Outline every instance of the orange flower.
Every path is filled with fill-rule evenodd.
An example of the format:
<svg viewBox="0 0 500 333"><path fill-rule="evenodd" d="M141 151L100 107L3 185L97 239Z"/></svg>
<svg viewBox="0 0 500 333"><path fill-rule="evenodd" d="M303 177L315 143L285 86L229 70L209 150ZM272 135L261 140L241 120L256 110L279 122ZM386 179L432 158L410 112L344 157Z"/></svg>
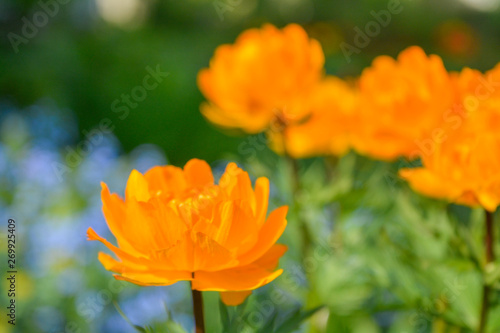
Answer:
<svg viewBox="0 0 500 333"><path fill-rule="evenodd" d="M361 100L360 116L363 120L354 138L354 146L361 153L378 159L391 160L401 156L413 159L420 155L422 141L433 135L433 131L440 127L447 110L451 107L453 100L453 91L450 77L443 65L442 60L436 55L427 56L421 48L415 46L407 49L400 53L397 60L384 56L377 57L373 62L372 66L364 70L359 81Z"/></svg>
<svg viewBox="0 0 500 333"><path fill-rule="evenodd" d="M269 191L269 180L263 177L258 179L253 190L248 174L233 163L229 163L218 185L214 184L212 172L207 162L192 158L183 169L172 166L154 167L143 175L136 170L132 171L127 184L124 200L116 194L110 194L106 184L102 183L103 210L108 226L118 242L118 248L88 228L88 240L99 240L115 254L118 260L105 253L99 253L99 259L106 269L118 273L115 278L141 285L169 285L182 280L191 281L193 290L221 291L223 301L230 305L241 303L253 290L270 282L281 274L282 270L275 270L279 259L286 250L286 246L275 244L285 228L287 207L283 206L273 211L266 220Z"/></svg>
<svg viewBox="0 0 500 333"><path fill-rule="evenodd" d="M308 107L311 113L303 122L292 122L285 127L283 136L277 131L268 131L273 149L281 154L286 150L287 154L295 158L301 158L322 155L343 155L350 147L350 134L357 124L356 117L358 102L358 94L348 83L331 75L323 80L310 96Z"/></svg>
<svg viewBox="0 0 500 333"><path fill-rule="evenodd" d="M201 105L201 112L208 120L221 127L241 129L249 133L256 133L266 130L275 118L298 119L304 117L305 96L311 91L323 75L324 56L320 44L315 40L309 39L303 28L295 24L291 24L280 30L268 24L259 29L251 29L242 33L233 45L223 45L218 47L208 69L201 70L198 76L198 86L209 102Z"/></svg>
<svg viewBox="0 0 500 333"><path fill-rule="evenodd" d="M399 174L408 181L413 189L427 196L444 199L451 202L471 206L481 206L490 211L495 211L500 202L500 125L500 88L487 82L500 82L500 77L500 65L483 76L480 72L466 68L458 75L454 76L455 86L460 104L449 118L450 122L445 135L439 142L435 142L435 146L431 153L422 156L423 167L411 169L402 169Z"/></svg>

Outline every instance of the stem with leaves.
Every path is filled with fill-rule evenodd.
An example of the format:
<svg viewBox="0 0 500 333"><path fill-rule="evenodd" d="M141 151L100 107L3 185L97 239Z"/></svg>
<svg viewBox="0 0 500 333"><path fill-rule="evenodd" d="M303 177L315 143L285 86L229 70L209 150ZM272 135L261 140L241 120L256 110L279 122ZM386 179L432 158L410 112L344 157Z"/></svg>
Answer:
<svg viewBox="0 0 500 333"><path fill-rule="evenodd" d="M286 154L286 158L290 166L292 173L292 180L291 178L294 204L294 208L296 212L297 216L300 216L300 203L298 198L300 194L300 182L299 169L297 161L292 157ZM308 252L312 242L312 237L306 222L299 217L301 232L302 235L303 251L304 256L306 256Z"/></svg>
<svg viewBox="0 0 500 333"><path fill-rule="evenodd" d="M274 126L271 126L271 131L279 132L284 156L291 170L291 188L293 196L294 208L299 217L300 214L300 204L298 199L300 192L300 179L298 162L294 157L290 155L287 145L287 141L286 134L289 123L289 121L282 110L277 110ZM307 253L308 252L312 242L312 237L305 221L299 218L300 226L302 235L303 249L304 257Z"/></svg>

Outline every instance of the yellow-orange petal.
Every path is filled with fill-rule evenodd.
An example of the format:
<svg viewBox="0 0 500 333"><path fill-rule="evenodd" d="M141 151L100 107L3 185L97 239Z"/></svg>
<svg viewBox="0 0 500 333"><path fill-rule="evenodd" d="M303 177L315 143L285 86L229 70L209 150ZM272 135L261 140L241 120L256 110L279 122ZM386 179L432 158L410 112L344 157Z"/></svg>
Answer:
<svg viewBox="0 0 500 333"><path fill-rule="evenodd" d="M99 259L105 268L120 274L115 278L141 285L167 285L182 280L192 280L197 273L198 282L192 286L196 289L238 292L256 288L271 281L279 275L281 271L272 272L287 247L272 244L280 237L286 223L285 216L287 208L283 207L271 213L267 221L265 218L269 193L269 181L264 178L258 179L254 191L248 174L232 163L228 165L224 177L218 185L213 183L213 178L209 165L205 162L196 159L191 161L182 169L170 166L153 168L143 175L134 170L129 178L125 201L115 194L110 194L105 183L102 190L103 208L110 229L118 240L118 247L112 244L89 228L87 232L88 240L98 240L111 250L115 256L99 253ZM245 258L246 262L240 262L239 257ZM262 238L257 245L258 236Z"/></svg>
<svg viewBox="0 0 500 333"><path fill-rule="evenodd" d="M169 285L182 280L191 280L192 277L191 272L170 270L154 268L151 268L145 265L143 267L131 265L127 262L121 262L116 260L109 255L102 252L101 251L97 257L106 270L109 270L120 274L121 277L127 280L133 280L136 284L140 283L142 285Z"/></svg>
<svg viewBox="0 0 500 333"><path fill-rule="evenodd" d="M252 290L248 290L244 291L234 291L220 292L220 296L223 303L228 306L236 306L241 304L245 301L248 296L252 294Z"/></svg>
<svg viewBox="0 0 500 333"><path fill-rule="evenodd" d="M87 230L87 239L92 241L96 240L101 242L117 256L122 260L135 261L137 262L142 257L137 257L115 246L105 239L99 236L93 229L89 227Z"/></svg>
<svg viewBox="0 0 500 333"><path fill-rule="evenodd" d="M233 267L237 265L238 261L235 254L224 247L203 233L193 231L191 237L193 242L194 252L193 257L194 259L192 271L202 270L213 271L225 269L229 267Z"/></svg>
<svg viewBox="0 0 500 333"><path fill-rule="evenodd" d="M140 268L149 267L153 269L163 268L168 263L164 262L153 261L149 258L142 255L139 258L115 246L109 242L105 239L99 236L92 228L88 228L87 233L88 240L94 241L95 240L99 241L102 243L110 250L121 260L124 262L126 262L129 267L133 267Z"/></svg>
<svg viewBox="0 0 500 333"><path fill-rule="evenodd" d="M198 188L202 188L209 185L213 185L214 181L213 175L210 167L207 162L197 159L191 159L184 167L184 174L188 184L192 187Z"/></svg>
<svg viewBox="0 0 500 333"><path fill-rule="evenodd" d="M173 248L162 251L152 252L153 257L142 255L137 257L115 246L97 234L92 228L88 228L87 232L88 240L92 241L96 240L101 242L119 258L123 264L130 268L134 268L141 269L146 268L154 270L162 270L167 267L181 271L192 271L192 249L193 247L191 242L187 247L185 242L181 242ZM183 263L188 262L188 265Z"/></svg>
<svg viewBox="0 0 500 333"><path fill-rule="evenodd" d="M453 105L454 99L453 86L451 78L439 57L434 55L427 56L420 47L410 47L400 53L396 60L386 56L376 57L371 66L365 69L360 77L358 86L360 91L360 105L359 112L363 120L354 136L354 147L361 153L379 159L392 160L400 156L414 159L422 154L419 143L433 137L435 130L444 129L443 116Z"/></svg>
<svg viewBox="0 0 500 333"><path fill-rule="evenodd" d="M248 266L239 267L232 269L223 270L211 272L201 271L196 271L194 280L192 282L193 289L203 291L222 291L245 290L253 290L269 283L282 274L283 270L281 269L274 272L270 272L267 270L256 265L246 265Z"/></svg>
<svg viewBox="0 0 500 333"><path fill-rule="evenodd" d="M148 273L136 273L132 274L127 274L119 275L117 274L113 276L118 280L121 280L133 283L134 284L142 286L166 286L171 285L177 282L182 281L188 280L191 278L185 278L184 276L180 276L176 279L172 280L173 279L165 279L164 277L158 276Z"/></svg>
<svg viewBox="0 0 500 333"><path fill-rule="evenodd" d="M102 210L109 228L117 240L119 247L128 252L136 256L140 256L140 251L132 245L132 243L127 239L133 239L130 234L128 229L125 223L126 219L125 204L121 198L116 194L110 194L108 187L104 182L101 182L101 197L103 204Z"/></svg>
<svg viewBox="0 0 500 333"><path fill-rule="evenodd" d="M323 74L324 56L319 42L310 39L304 29L298 25L292 24L280 30L271 25L265 25L260 29L250 29L242 33L233 45L222 45L217 48L208 68L200 71L197 80L200 90L209 102L201 105L201 111L207 119L219 126L242 129L247 132L254 133L265 131L280 112L292 115L301 115L307 112L299 101L304 100L306 92L310 91Z"/></svg>
<svg viewBox="0 0 500 333"><path fill-rule="evenodd" d="M147 180L150 192L152 195L156 195L164 193L185 191L184 190L186 187L186 182L182 174L182 169L170 166L169 170L166 166L155 166L146 172L144 176Z"/></svg>
<svg viewBox="0 0 500 333"><path fill-rule="evenodd" d="M262 286L270 282L279 276L283 270L272 271L277 267L280 257L286 252L287 248L285 245L276 244L271 247L264 255L252 264L222 271L214 272L195 272L195 278L193 281L193 289L202 290L225 291L234 291L253 290Z"/></svg>
<svg viewBox="0 0 500 333"><path fill-rule="evenodd" d="M256 208L256 219L259 229L265 222L265 218L267 213L270 187L269 184L269 180L265 177L261 177L256 180L254 194L255 192Z"/></svg>
<svg viewBox="0 0 500 333"><path fill-rule="evenodd" d="M478 200L479 204L489 211L492 212L496 211L497 208L500 203L500 193L492 194L494 193L484 192L478 193Z"/></svg>
<svg viewBox="0 0 500 333"><path fill-rule="evenodd" d="M219 184L221 188L232 200L242 200L251 204L253 209L255 210L255 197L254 193L248 173L239 168L235 163L231 162L226 167L226 169L220 180Z"/></svg>
<svg viewBox="0 0 500 333"><path fill-rule="evenodd" d="M134 199L134 200L142 202L146 202L149 200L150 196L149 190L148 183L145 177L138 171L134 169L131 173L127 182L125 194L126 194L126 200L130 200Z"/></svg>
<svg viewBox="0 0 500 333"><path fill-rule="evenodd" d="M151 169L146 172L144 176L148 182L152 194L177 194L182 193L186 190L187 186L187 182L184 175L183 169L170 165L165 166L158 166Z"/></svg>
<svg viewBox="0 0 500 333"><path fill-rule="evenodd" d="M281 244L275 244L260 258L253 263L268 270L274 270L278 266L279 260L289 248L285 245Z"/></svg>
<svg viewBox="0 0 500 333"><path fill-rule="evenodd" d="M457 197L449 201L456 203L457 204L473 207L475 207L480 205L480 203L476 194L474 191L470 190L465 190Z"/></svg>
<svg viewBox="0 0 500 333"><path fill-rule="evenodd" d="M253 249L242 255L239 259L240 264L243 265L250 264L264 255L276 242L282 234L287 224L286 215L288 211L288 206L283 206L276 209L271 213L259 232L258 240Z"/></svg>
<svg viewBox="0 0 500 333"><path fill-rule="evenodd" d="M230 128L237 127L241 128L246 132L252 134L259 133L268 126L272 119L271 115L261 112L256 112L255 117L241 119L235 115L232 115L224 111L220 108L211 103L202 103L200 107L200 111L205 118L217 126L224 128Z"/></svg>
<svg viewBox="0 0 500 333"><path fill-rule="evenodd" d="M215 217L210 221L199 220L192 230L202 232L222 246L230 251L234 252L235 257L240 254L246 252L254 246L256 242L259 228L252 213L249 208L241 207L242 202L230 201L219 205L216 209Z"/></svg>
<svg viewBox="0 0 500 333"><path fill-rule="evenodd" d="M169 248L175 244L183 238L184 234L187 230L185 223L174 211L171 207L167 206L160 197L154 197L148 202L142 202L132 201L127 203L126 217L124 223L127 227L133 236L134 244L142 249L164 249Z"/></svg>
<svg viewBox="0 0 500 333"><path fill-rule="evenodd" d="M411 188L417 192L430 197L452 201L457 199L462 195L462 191L452 184L448 183L440 177L428 170L423 168L412 168L410 169L401 169L399 173L401 177L407 180Z"/></svg>
<svg viewBox="0 0 500 333"><path fill-rule="evenodd" d="M103 252L99 252L98 255L98 259L106 270L112 271L118 273L122 273L125 268L125 263L123 262L118 261L115 259L110 255ZM143 268L147 268L147 266L143 266Z"/></svg>

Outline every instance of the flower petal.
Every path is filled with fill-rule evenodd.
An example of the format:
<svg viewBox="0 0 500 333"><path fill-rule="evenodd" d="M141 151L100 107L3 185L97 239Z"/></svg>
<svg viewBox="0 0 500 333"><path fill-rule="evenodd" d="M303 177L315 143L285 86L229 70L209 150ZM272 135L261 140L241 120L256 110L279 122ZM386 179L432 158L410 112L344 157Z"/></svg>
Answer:
<svg viewBox="0 0 500 333"><path fill-rule="evenodd" d="M188 280L191 278L185 278L183 274L181 274L174 279L168 278L163 277L165 276L158 276L153 274L147 273L131 273L133 274L113 275L117 280L121 280L126 281L142 286L164 286L171 285L177 282L182 281Z"/></svg>
<svg viewBox="0 0 500 333"><path fill-rule="evenodd" d="M151 169L146 172L144 176L146 179L149 185L151 193L159 195L167 195L169 200L172 194L176 194L183 193L187 187L187 183L182 169L171 165L166 166L158 166Z"/></svg>
<svg viewBox="0 0 500 333"><path fill-rule="evenodd" d="M275 244L260 258L256 261L253 263L268 270L274 270L278 266L279 260L289 248L285 245L281 244Z"/></svg>
<svg viewBox="0 0 500 333"><path fill-rule="evenodd" d="M103 204L103 208L102 208L105 219L110 230L117 240L119 247L128 252L136 256L140 256L141 252L132 245L134 243L128 240L133 240L133 234L131 235L130 230L125 224L126 219L125 204L121 198L116 194L110 194L108 187L105 183L101 182L102 189L101 192L101 197Z"/></svg>
<svg viewBox="0 0 500 333"><path fill-rule="evenodd" d="M206 235L200 232L193 232L192 237L194 250L193 259L193 266L192 271L202 270L215 271L238 265L238 261L235 257L235 254L222 246L218 243Z"/></svg>
<svg viewBox="0 0 500 333"><path fill-rule="evenodd" d="M486 209L491 212L494 212L497 208L500 202L500 193L492 193L488 191L483 191L485 192L478 193L478 200L481 205Z"/></svg>
<svg viewBox="0 0 500 333"><path fill-rule="evenodd" d="M195 278L193 281L193 289L202 290L229 291L233 291L252 290L257 288L270 282L282 273L282 270L273 271L277 266L280 258L286 252L287 248L285 245L277 244L271 247L260 259L249 265L236 267L232 269L228 269L216 272L211 272L199 271L195 272Z"/></svg>
<svg viewBox="0 0 500 333"><path fill-rule="evenodd" d="M283 270L281 269L274 272L270 272L267 270L256 265L250 265L231 269L211 272L203 271L196 271L194 274L193 289L203 291L223 291L246 290L253 290L269 283L282 274Z"/></svg>
<svg viewBox="0 0 500 333"><path fill-rule="evenodd" d="M252 294L252 290L247 290L245 291L234 291L220 292L220 296L223 303L228 306L236 306L242 304L248 296Z"/></svg>
<svg viewBox="0 0 500 333"><path fill-rule="evenodd" d="M111 257L110 255L100 252L98 257L105 269L115 272L120 274L120 278L140 285L169 285L182 280L191 280L192 276L191 272L159 269L152 269L146 266L142 267L132 266L125 262L120 262Z"/></svg>
<svg viewBox="0 0 500 333"><path fill-rule="evenodd" d="M169 248L181 240L187 230L186 224L176 213L172 208L166 205L160 197L154 197L148 202L139 202L133 201L128 203L124 223L127 227L133 236L134 243L144 251L154 251Z"/></svg>
<svg viewBox="0 0 500 333"><path fill-rule="evenodd" d="M219 182L219 186L223 189L232 200L241 200L250 202L254 209L255 207L255 198L250 179L247 172L244 171L232 162L227 165L226 169Z"/></svg>
<svg viewBox="0 0 500 333"><path fill-rule="evenodd" d="M269 180L265 177L261 177L256 180L255 187L256 211L256 220L259 227L261 227L265 222L268 207L269 195L270 186L269 185Z"/></svg>
<svg viewBox="0 0 500 333"><path fill-rule="evenodd" d="M197 188L201 188L205 187L209 185L213 185L214 181L213 175L210 167L207 162L197 159L191 159L184 167L184 174L187 181L190 186Z"/></svg>
<svg viewBox="0 0 500 333"><path fill-rule="evenodd" d="M402 178L406 179L414 190L424 195L439 199L452 200L459 198L462 194L462 190L456 186L453 186L427 169L421 168L413 168L409 169L401 169L399 173Z"/></svg>
<svg viewBox="0 0 500 333"><path fill-rule="evenodd" d="M121 259L133 262L139 262L140 258L133 255L115 246L105 239L99 236L93 229L89 227L87 230L87 239L93 241L93 240L97 240L104 244L109 249L117 256Z"/></svg>
<svg viewBox="0 0 500 333"><path fill-rule="evenodd" d="M265 224L264 224L259 232L258 240L253 249L241 256L239 259L241 265L250 264L264 255L276 242L284 231L287 224L286 215L288 211L288 206L282 206L282 207L275 209L269 216Z"/></svg>
<svg viewBox="0 0 500 333"><path fill-rule="evenodd" d="M149 190L148 183L145 177L138 171L134 169L131 173L127 182L125 194L126 194L126 200L134 200L142 202L146 202L149 200L150 196Z"/></svg>

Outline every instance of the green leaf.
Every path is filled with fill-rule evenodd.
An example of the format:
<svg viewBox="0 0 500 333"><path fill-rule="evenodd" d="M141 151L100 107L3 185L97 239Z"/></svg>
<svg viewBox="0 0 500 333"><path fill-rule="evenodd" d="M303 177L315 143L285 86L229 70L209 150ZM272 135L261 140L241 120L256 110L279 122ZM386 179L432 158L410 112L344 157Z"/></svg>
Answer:
<svg viewBox="0 0 500 333"><path fill-rule="evenodd" d="M221 321L224 331L224 332L228 331L231 325L231 320L227 306L221 301L223 300L219 300L219 308Z"/></svg>
<svg viewBox="0 0 500 333"><path fill-rule="evenodd" d="M488 264L487 264L485 268L485 283L491 286L495 284L499 281L500 281L500 262L493 262Z"/></svg>
<svg viewBox="0 0 500 333"><path fill-rule="evenodd" d="M258 332L266 333L268 332L272 332L274 326L275 328L278 317L278 314L275 310L267 319L263 326L259 328Z"/></svg>
<svg viewBox="0 0 500 333"><path fill-rule="evenodd" d="M302 312L298 309L292 312L292 314L288 316L288 319L286 320L278 327L272 332L277 333L289 333L294 331L298 329L302 322L304 321L321 309L324 306L318 306L318 307Z"/></svg>
<svg viewBox="0 0 500 333"><path fill-rule="evenodd" d="M113 303L115 307L119 313L125 320L130 325L139 332L144 333L152 333L152 331L148 328L144 328L138 325L133 324L130 320L123 312L115 300Z"/></svg>
<svg viewBox="0 0 500 333"><path fill-rule="evenodd" d="M166 332L169 333L186 333L186 332L183 327L179 324L171 320L168 320L166 324Z"/></svg>

